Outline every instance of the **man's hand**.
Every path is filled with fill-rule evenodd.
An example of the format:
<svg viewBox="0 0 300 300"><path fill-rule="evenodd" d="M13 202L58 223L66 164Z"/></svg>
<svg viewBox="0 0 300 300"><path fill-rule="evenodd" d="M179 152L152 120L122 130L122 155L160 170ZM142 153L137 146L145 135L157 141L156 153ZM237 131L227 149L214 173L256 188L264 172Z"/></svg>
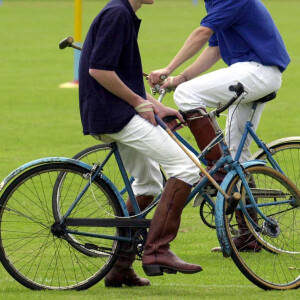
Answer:
<svg viewBox="0 0 300 300"><path fill-rule="evenodd" d="M163 106L162 106L157 114L160 119L162 119L167 116L176 116L176 118L180 120L183 124L185 121L180 113L176 110L169 107ZM165 124L171 129L172 129L178 124L176 120L174 120L167 123ZM183 127L182 126L178 128L178 129Z"/></svg>
<svg viewBox="0 0 300 300"><path fill-rule="evenodd" d="M154 114L157 114L158 112L158 111L155 105L149 101L148 100L144 100L138 105L134 107L135 109L141 117L145 119L149 122L155 126L157 126L157 123L155 119Z"/></svg>
<svg viewBox="0 0 300 300"><path fill-rule="evenodd" d="M167 77L169 76L171 72L166 68L162 69L161 69L153 71L149 74L149 78L148 81L150 85L150 86L154 87L155 83L156 84L162 85L164 81L164 79L166 78L162 79L163 77Z"/></svg>

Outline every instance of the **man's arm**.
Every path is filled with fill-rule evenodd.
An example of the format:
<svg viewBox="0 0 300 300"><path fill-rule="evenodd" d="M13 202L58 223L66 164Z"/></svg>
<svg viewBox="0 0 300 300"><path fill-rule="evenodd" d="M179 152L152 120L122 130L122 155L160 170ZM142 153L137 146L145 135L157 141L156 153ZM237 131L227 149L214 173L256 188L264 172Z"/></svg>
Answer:
<svg viewBox="0 0 300 300"><path fill-rule="evenodd" d="M213 47L208 46L208 47L204 49L204 50L193 64L192 64L182 72L186 78L186 80L189 80L203 73L209 69L221 58L219 46Z"/></svg>
<svg viewBox="0 0 300 300"><path fill-rule="evenodd" d="M122 81L114 71L101 70L95 69L90 69L89 72L92 77L100 84L106 89L121 99L125 101L135 108L139 105L148 101L148 105L147 105L142 108L152 108L152 111L138 112L141 117L147 120L151 123L156 126L157 124L155 120L154 113L155 113L161 118L170 115L175 115L183 122L184 122L183 118L179 112L173 109L167 107L158 102L157 100L147 93L147 101L135 93L125 85Z"/></svg>
<svg viewBox="0 0 300 300"><path fill-rule="evenodd" d="M171 77L168 78L161 87L165 88L171 85L175 87L184 82L190 80L203 73L209 69L221 58L219 46L212 47L208 46L200 55L195 62L185 69L180 75L176 76L171 79ZM172 80L172 85L171 83Z"/></svg>
<svg viewBox="0 0 300 300"><path fill-rule="evenodd" d="M210 28L201 26L193 31L188 38L181 49L169 64L166 68L154 71L149 75L149 80L151 84L161 83L160 75L164 75L168 76L169 75L182 64L186 61L191 58L199 52L205 45L211 36L214 32Z"/></svg>

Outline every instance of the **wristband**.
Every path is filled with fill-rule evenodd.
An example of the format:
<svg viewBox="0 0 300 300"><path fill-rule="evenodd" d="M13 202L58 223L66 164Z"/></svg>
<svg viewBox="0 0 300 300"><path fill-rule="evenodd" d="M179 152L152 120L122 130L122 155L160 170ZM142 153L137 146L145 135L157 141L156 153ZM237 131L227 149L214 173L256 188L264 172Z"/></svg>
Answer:
<svg viewBox="0 0 300 300"><path fill-rule="evenodd" d="M187 77L182 73L180 73L180 77L181 75L183 77L185 82L187 81Z"/></svg>
<svg viewBox="0 0 300 300"><path fill-rule="evenodd" d="M152 107L148 107L148 108L144 106L152 105L150 104L152 103L145 102L143 103L142 103L138 105L135 107L134 107L135 109L138 113L150 111L153 111ZM146 108L143 108L144 107Z"/></svg>

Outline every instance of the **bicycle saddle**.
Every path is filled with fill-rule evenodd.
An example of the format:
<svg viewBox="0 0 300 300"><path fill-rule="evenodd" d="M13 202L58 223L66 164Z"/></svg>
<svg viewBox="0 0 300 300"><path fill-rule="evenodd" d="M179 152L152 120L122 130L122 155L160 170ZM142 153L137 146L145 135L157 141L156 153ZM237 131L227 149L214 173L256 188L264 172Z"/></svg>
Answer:
<svg viewBox="0 0 300 300"><path fill-rule="evenodd" d="M252 102L258 102L262 103L270 101L276 98L277 92L275 92L277 91L273 92L261 98L254 101Z"/></svg>

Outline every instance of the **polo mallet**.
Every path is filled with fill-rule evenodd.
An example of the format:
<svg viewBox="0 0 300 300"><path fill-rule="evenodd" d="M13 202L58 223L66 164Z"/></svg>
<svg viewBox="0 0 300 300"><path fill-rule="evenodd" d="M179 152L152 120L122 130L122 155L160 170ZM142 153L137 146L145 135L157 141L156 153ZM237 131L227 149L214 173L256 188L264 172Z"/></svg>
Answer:
<svg viewBox="0 0 300 300"><path fill-rule="evenodd" d="M71 47L80 51L82 50L82 48L74 44L73 45L74 40L73 37L69 36L62 40L59 44L59 48L61 49L65 49L67 47Z"/></svg>

